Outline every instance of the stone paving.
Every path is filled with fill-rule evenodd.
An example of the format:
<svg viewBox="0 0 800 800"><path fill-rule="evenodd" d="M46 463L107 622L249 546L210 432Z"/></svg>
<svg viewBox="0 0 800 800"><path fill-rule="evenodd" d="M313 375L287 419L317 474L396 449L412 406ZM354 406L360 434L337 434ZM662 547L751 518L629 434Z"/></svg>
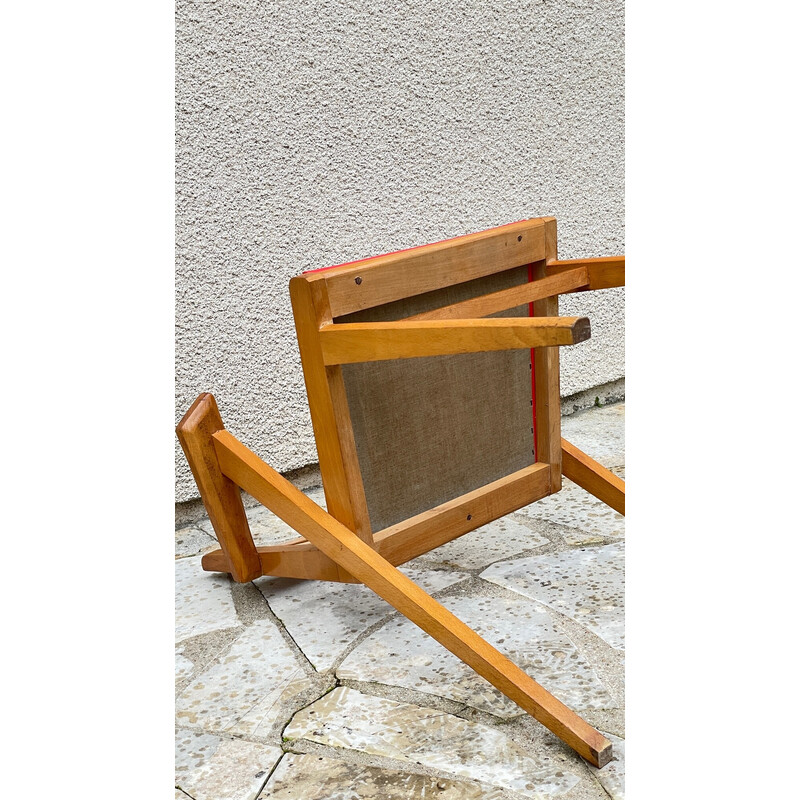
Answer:
<svg viewBox="0 0 800 800"><path fill-rule="evenodd" d="M201 571L200 555L217 547L208 519L176 531L176 723L175 800L394 800L417 798L444 800L491 800L624 798L624 519L566 479L562 491L401 566L405 573L614 742L614 761L596 770L466 666L364 586L267 578L239 586L225 576ZM563 436L624 478L624 403L577 413L562 420ZM263 508L247 510L256 543L269 544L296 537L293 531ZM319 487L306 493L324 506Z"/></svg>

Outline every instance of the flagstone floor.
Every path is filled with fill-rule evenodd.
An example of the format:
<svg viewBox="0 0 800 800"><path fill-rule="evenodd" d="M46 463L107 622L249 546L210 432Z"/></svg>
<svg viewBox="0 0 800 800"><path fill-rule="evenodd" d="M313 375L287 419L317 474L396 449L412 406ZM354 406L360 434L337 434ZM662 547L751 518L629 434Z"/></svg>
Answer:
<svg viewBox="0 0 800 800"><path fill-rule="evenodd" d="M408 798L447 800L516 800L557 797L561 800L624 798L624 519L566 479L562 491L403 565L404 572L614 742L614 761L598 771L364 586L263 578L244 586L200 568L201 554L217 547L209 520L176 531L176 800L397 800ZM561 422L564 437L624 478L624 403L572 414ZM263 508L247 512L257 544L280 542L296 534ZM306 493L324 506L321 488Z"/></svg>

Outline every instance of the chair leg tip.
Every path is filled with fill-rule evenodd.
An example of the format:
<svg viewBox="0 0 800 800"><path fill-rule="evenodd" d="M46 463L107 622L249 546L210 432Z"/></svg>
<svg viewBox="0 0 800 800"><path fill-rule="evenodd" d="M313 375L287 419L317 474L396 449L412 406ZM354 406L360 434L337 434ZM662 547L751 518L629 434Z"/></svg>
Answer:
<svg viewBox="0 0 800 800"><path fill-rule="evenodd" d="M612 745L610 742L599 751L595 751L596 761L596 765L598 768L602 768L612 760L613 754L612 749Z"/></svg>

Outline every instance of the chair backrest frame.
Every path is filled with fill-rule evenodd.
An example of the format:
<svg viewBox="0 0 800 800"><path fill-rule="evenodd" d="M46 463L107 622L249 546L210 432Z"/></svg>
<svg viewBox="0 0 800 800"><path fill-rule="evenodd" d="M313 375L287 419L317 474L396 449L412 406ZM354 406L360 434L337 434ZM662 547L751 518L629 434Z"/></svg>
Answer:
<svg viewBox="0 0 800 800"><path fill-rule="evenodd" d="M524 266L529 268L529 279L535 282L548 280L547 264L557 260L556 221L551 216L516 223L457 238L308 273L291 280L290 289L299 346L328 512L396 565L561 489L559 347L537 347L533 352L533 395L536 462L529 466L377 532L372 532L341 366L325 362L321 332L338 317ZM531 302L531 315L551 318L558 316L558 294Z"/></svg>

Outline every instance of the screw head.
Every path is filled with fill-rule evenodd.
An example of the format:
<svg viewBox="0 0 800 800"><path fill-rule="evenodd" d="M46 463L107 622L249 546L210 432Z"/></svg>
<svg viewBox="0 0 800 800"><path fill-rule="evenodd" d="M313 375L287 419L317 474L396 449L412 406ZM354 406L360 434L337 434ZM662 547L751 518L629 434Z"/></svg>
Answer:
<svg viewBox="0 0 800 800"><path fill-rule="evenodd" d="M360 277L356 277L355 280L356 285L360 285L362 282L362 278Z"/></svg>

